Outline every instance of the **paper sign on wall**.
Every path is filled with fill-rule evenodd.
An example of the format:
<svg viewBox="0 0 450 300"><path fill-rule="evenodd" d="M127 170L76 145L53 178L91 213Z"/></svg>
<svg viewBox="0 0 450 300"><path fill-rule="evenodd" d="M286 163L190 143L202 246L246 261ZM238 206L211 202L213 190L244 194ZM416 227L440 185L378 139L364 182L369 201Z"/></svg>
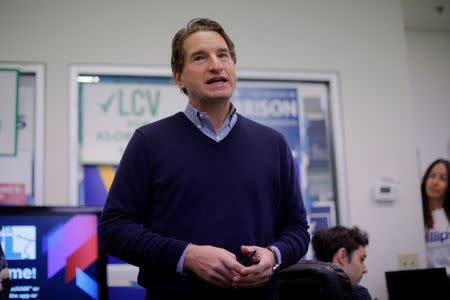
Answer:
<svg viewBox="0 0 450 300"><path fill-rule="evenodd" d="M0 114L0 155L15 156L17 152L17 129L18 107L18 85L19 71L12 69L0 69L0 107L1 105Z"/></svg>
<svg viewBox="0 0 450 300"><path fill-rule="evenodd" d="M115 165L119 163L124 150L136 128L171 115L175 112L184 110L187 103L187 97L183 95L176 84L140 84L118 83L83 84L80 123L81 121L81 164L102 164Z"/></svg>

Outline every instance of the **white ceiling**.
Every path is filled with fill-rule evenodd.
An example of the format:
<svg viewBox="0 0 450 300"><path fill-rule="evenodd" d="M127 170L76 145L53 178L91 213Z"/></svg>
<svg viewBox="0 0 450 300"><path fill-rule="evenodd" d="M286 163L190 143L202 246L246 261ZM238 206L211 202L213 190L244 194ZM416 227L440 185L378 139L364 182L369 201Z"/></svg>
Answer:
<svg viewBox="0 0 450 300"><path fill-rule="evenodd" d="M404 22L406 29L412 29L440 31L450 31L450 0L403 0Z"/></svg>

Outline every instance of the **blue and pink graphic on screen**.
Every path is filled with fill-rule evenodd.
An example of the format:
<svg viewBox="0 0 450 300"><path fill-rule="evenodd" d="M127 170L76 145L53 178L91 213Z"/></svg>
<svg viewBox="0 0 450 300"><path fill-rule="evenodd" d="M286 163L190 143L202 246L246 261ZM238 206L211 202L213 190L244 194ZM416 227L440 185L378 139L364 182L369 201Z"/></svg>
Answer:
<svg viewBox="0 0 450 300"><path fill-rule="evenodd" d="M43 237L42 249L43 255L47 254L47 279L50 279L65 267L65 284L74 279L76 280L76 285L94 299L98 299L98 285L96 281L83 271L98 259L97 233L96 229L97 225L97 218L93 215L75 215L65 223L57 226Z"/></svg>

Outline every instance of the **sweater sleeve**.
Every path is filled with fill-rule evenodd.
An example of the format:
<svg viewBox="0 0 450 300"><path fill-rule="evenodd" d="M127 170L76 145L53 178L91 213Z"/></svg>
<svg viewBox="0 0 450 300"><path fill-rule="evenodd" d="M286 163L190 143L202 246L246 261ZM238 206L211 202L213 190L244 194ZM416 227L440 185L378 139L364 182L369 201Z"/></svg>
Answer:
<svg viewBox="0 0 450 300"><path fill-rule="evenodd" d="M300 189L300 185L298 177L298 172L293 159L291 151L286 141L283 139L281 154L281 179L282 195L280 201L280 209L277 217L276 234L275 240L270 244L279 248L282 263L280 268L285 268L298 262L307 252L310 240L310 236L308 231L309 227L307 220L306 213Z"/></svg>
<svg viewBox="0 0 450 300"><path fill-rule="evenodd" d="M150 143L141 131L137 130L132 137L126 148L116 172L114 180L108 193L107 199L99 222L98 229L99 243L104 252L136 266L152 268L154 270L163 269L167 272L176 272L177 264L188 242L166 237L151 231L150 229L143 225L143 221L149 214L152 200L151 187L152 179L150 169Z"/></svg>

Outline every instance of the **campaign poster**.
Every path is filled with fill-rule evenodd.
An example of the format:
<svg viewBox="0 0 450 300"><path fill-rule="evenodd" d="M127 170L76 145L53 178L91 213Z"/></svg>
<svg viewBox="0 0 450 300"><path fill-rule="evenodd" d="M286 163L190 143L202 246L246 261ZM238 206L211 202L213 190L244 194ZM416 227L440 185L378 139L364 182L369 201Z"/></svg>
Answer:
<svg viewBox="0 0 450 300"><path fill-rule="evenodd" d="M308 140L306 127L308 122L303 112L303 106L299 98L301 87L300 83L263 82L246 80L238 82L231 101L239 113L257 122L272 128L283 134L291 150L298 173L299 182L306 210L309 211L309 193L307 171L309 159L307 142Z"/></svg>

